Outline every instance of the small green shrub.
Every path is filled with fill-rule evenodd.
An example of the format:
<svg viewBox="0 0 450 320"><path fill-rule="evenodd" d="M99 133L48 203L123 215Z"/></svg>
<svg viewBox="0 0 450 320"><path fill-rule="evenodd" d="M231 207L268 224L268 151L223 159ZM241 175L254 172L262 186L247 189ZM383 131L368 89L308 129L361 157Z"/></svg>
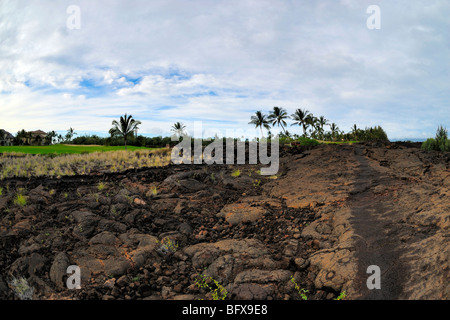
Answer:
<svg viewBox="0 0 450 320"><path fill-rule="evenodd" d="M442 152L443 151L450 152L450 140L448 140L440 146Z"/></svg>
<svg viewBox="0 0 450 320"><path fill-rule="evenodd" d="M231 176L235 177L239 177L241 173L242 172L238 169L234 171L231 173Z"/></svg>
<svg viewBox="0 0 450 320"><path fill-rule="evenodd" d="M292 140L290 137L284 136L280 136L278 140L279 144L282 145L290 144Z"/></svg>
<svg viewBox="0 0 450 320"><path fill-rule="evenodd" d="M303 300L307 300L306 292L307 294L309 291L305 289L301 288L300 287L297 283L294 277L292 275L290 280L294 285L295 288Z"/></svg>
<svg viewBox="0 0 450 320"><path fill-rule="evenodd" d="M169 237L165 237L160 241L157 240L156 242L160 244L158 248L156 250L162 254L165 255L169 254L174 253L176 252L179 246L177 242L172 241Z"/></svg>
<svg viewBox="0 0 450 320"><path fill-rule="evenodd" d="M101 182L97 185L98 192L99 191L103 191L101 190L105 189L106 185L105 183Z"/></svg>
<svg viewBox="0 0 450 320"><path fill-rule="evenodd" d="M116 205L112 205L110 209L110 211L113 216L117 216L118 215L117 210L115 206Z"/></svg>
<svg viewBox="0 0 450 320"><path fill-rule="evenodd" d="M423 142L421 147L423 150L432 151L446 151L446 152L450 151L450 141L448 138L448 132L446 128L442 126L439 126L437 130L435 138L430 138Z"/></svg>
<svg viewBox="0 0 450 320"><path fill-rule="evenodd" d="M346 291L344 291L340 293L334 300L342 300L347 297Z"/></svg>
<svg viewBox="0 0 450 320"><path fill-rule="evenodd" d="M27 202L26 198L27 197L20 193L19 192L16 196L16 198L14 200L14 204L17 205L21 206L25 206Z"/></svg>
<svg viewBox="0 0 450 320"><path fill-rule="evenodd" d="M206 276L202 274L197 277L196 282L196 283L199 288L204 288L210 291L212 295L213 300L225 300L227 296L228 292L227 291L219 282L211 277L206 277Z"/></svg>
<svg viewBox="0 0 450 320"><path fill-rule="evenodd" d="M301 146L315 146L320 144L317 140L305 137L300 137L294 141L298 142Z"/></svg>
<svg viewBox="0 0 450 320"><path fill-rule="evenodd" d="M429 138L424 142L422 143L421 148L428 151L436 150L437 146L436 142L434 138Z"/></svg>

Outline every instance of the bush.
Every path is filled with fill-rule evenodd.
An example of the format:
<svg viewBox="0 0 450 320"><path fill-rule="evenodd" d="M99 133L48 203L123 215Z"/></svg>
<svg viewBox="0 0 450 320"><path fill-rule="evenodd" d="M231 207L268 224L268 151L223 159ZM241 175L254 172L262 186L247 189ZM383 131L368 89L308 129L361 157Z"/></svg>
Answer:
<svg viewBox="0 0 450 320"><path fill-rule="evenodd" d="M428 139L424 142L423 143L421 147L423 150L432 151L445 151L449 152L450 150L450 141L448 138L448 133L446 128L440 125L437 130L435 138L430 138Z"/></svg>
<svg viewBox="0 0 450 320"><path fill-rule="evenodd" d="M437 149L437 144L435 139L431 138L430 138L423 142L421 148L424 150L432 151Z"/></svg>
<svg viewBox="0 0 450 320"><path fill-rule="evenodd" d="M449 146L448 133L447 129L440 125L437 130L435 139L436 143L436 147L438 151L450 151Z"/></svg>
<svg viewBox="0 0 450 320"><path fill-rule="evenodd" d="M124 141L123 137L118 136L112 137L100 137L96 135L85 135L73 139L71 143L77 145L97 145L116 146L120 146L124 145ZM172 142L170 137L163 137L159 136L155 137L147 137L140 135L137 137L133 136L129 136L127 141L127 145L132 146L158 148L165 147L167 144L174 145L178 142Z"/></svg>
<svg viewBox="0 0 450 320"><path fill-rule="evenodd" d="M301 146L315 146L320 144L317 140L305 137L299 137L299 138L295 140L299 143L300 143Z"/></svg>
<svg viewBox="0 0 450 320"><path fill-rule="evenodd" d="M446 142L440 145L440 150L443 151L450 152L450 140L447 140Z"/></svg>

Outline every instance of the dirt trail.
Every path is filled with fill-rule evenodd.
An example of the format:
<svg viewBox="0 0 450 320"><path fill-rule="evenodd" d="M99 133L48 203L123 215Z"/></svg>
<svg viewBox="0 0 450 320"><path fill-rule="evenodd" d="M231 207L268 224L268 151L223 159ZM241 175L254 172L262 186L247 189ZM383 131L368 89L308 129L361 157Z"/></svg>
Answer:
<svg viewBox="0 0 450 320"><path fill-rule="evenodd" d="M369 164L369 160L362 155L363 149L359 147L355 147L355 157L359 166L356 172L355 189L351 193L349 203L353 217L350 221L358 238L356 242L356 256L358 260L358 273L355 280L355 291L359 293L362 299L385 299L389 300L398 299L403 289L404 281L407 275L407 269L401 258L403 250L399 237L402 226L399 222L399 214L391 196L378 201L373 191L373 187L384 188L394 185L398 182L391 178L384 172ZM368 289L366 281L373 271L366 272L370 265L379 266L381 273L380 289Z"/></svg>
<svg viewBox="0 0 450 320"><path fill-rule="evenodd" d="M269 193L283 198L288 207L300 209L309 208L315 212L315 220L302 231L302 238L306 241L314 241L319 250L310 254L310 271L315 272L314 285L317 290L345 291L350 299L448 299L450 295L450 218L450 193L449 154L425 152L414 146L393 144L322 146L284 160L283 166L285 173ZM367 273L367 268L372 265L379 266L381 275L381 289L368 289L367 282L372 273Z"/></svg>

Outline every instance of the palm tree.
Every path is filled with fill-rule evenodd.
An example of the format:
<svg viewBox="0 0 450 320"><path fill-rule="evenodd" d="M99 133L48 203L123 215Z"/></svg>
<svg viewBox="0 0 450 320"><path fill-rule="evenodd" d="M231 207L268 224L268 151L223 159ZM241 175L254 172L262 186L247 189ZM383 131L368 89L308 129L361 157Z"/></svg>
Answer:
<svg viewBox="0 0 450 320"><path fill-rule="evenodd" d="M316 138L316 134L318 130L318 119L315 117L314 117L312 113L309 113L306 117L305 121L308 127L309 126L313 129L310 129L311 133L310 135L312 138Z"/></svg>
<svg viewBox="0 0 450 320"><path fill-rule="evenodd" d="M112 128L109 130L110 138L114 138L118 136L119 134L119 133L114 126L113 128Z"/></svg>
<svg viewBox="0 0 450 320"><path fill-rule="evenodd" d="M127 139L130 134L133 134L134 131L138 129L138 124L139 126L142 122L134 119L133 119L132 115L127 116L127 114L125 114L123 118L121 115L119 122L115 120L112 121L113 128L109 131L111 135L116 134L123 135L125 147L125 150L127 150Z"/></svg>
<svg viewBox="0 0 450 320"><path fill-rule="evenodd" d="M307 118L310 113L308 110L304 109L297 109L294 114L291 115L291 117L294 121L294 123L290 125L298 125L303 127L303 136L306 137L306 130L308 125L307 120Z"/></svg>
<svg viewBox="0 0 450 320"><path fill-rule="evenodd" d="M73 136L77 134L71 126L67 131L66 135L65 136L67 142L70 142L71 141Z"/></svg>
<svg viewBox="0 0 450 320"><path fill-rule="evenodd" d="M283 119L287 119L288 117L286 110L282 108L275 106L273 109L273 110L269 115L267 119L271 122L272 126L275 126L275 124L282 127L284 133L286 133L286 131L284 127L285 126L287 125L286 121Z"/></svg>
<svg viewBox="0 0 450 320"><path fill-rule="evenodd" d="M254 116L251 116L251 121L248 123L255 125L256 128L260 127L261 132L261 136L263 136L262 126L268 130L270 129L269 122L266 115L263 114L262 111L256 111Z"/></svg>
<svg viewBox="0 0 450 320"><path fill-rule="evenodd" d="M184 134L184 130L186 127L183 123L179 122L176 122L172 127L171 131L172 131L178 135L180 137Z"/></svg>
<svg viewBox="0 0 450 320"><path fill-rule="evenodd" d="M45 139L47 144L52 144L56 142L56 139L58 134L53 130L54 131L49 131L46 136Z"/></svg>
<svg viewBox="0 0 450 320"><path fill-rule="evenodd" d="M323 116L320 116L318 119L318 124L320 127L320 135L321 139L323 139L324 131L324 126L329 124L328 120Z"/></svg>
<svg viewBox="0 0 450 320"><path fill-rule="evenodd" d="M334 141L335 139L336 134L340 133L339 132L339 129L335 123L333 123L330 125L331 135L333 139Z"/></svg>
<svg viewBox="0 0 450 320"><path fill-rule="evenodd" d="M358 134L359 130L356 124L354 124L351 128L353 136L355 140L358 140Z"/></svg>

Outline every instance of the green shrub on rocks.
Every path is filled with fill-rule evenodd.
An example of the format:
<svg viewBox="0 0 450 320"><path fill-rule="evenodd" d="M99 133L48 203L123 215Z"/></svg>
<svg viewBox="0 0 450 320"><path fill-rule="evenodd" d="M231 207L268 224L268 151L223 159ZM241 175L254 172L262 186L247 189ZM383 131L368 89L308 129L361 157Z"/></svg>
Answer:
<svg viewBox="0 0 450 320"><path fill-rule="evenodd" d="M294 285L295 288L298 292L300 296L303 300L307 300L308 299L306 293L310 292L309 291L303 288L300 288L300 287L293 276L291 276L291 280L290 280Z"/></svg>
<svg viewBox="0 0 450 320"><path fill-rule="evenodd" d="M25 197L22 193L18 193L15 198L14 200L14 204L19 205L17 206L22 206L22 207L26 205L27 201L26 195Z"/></svg>
<svg viewBox="0 0 450 320"><path fill-rule="evenodd" d="M295 141L298 143L302 146L310 147L315 146L320 144L317 140L306 137L300 137Z"/></svg>
<svg viewBox="0 0 450 320"><path fill-rule="evenodd" d="M423 150L432 151L445 151L449 152L450 150L450 141L448 138L448 132L446 128L442 126L439 126L437 130L435 138L430 138L428 139L424 142L423 143L421 147Z"/></svg>
<svg viewBox="0 0 450 320"><path fill-rule="evenodd" d="M178 248L178 242L174 241L173 241L168 237L166 237L159 241L157 239L157 244L158 242L159 246L156 250L162 254L165 255L169 254L173 253L172 254L176 252Z"/></svg>
<svg viewBox="0 0 450 320"><path fill-rule="evenodd" d="M206 277L206 276L202 274L198 276L196 280L196 284L199 288L203 288L209 290L212 295L213 300L225 300L228 294L227 290L216 280L211 277Z"/></svg>

